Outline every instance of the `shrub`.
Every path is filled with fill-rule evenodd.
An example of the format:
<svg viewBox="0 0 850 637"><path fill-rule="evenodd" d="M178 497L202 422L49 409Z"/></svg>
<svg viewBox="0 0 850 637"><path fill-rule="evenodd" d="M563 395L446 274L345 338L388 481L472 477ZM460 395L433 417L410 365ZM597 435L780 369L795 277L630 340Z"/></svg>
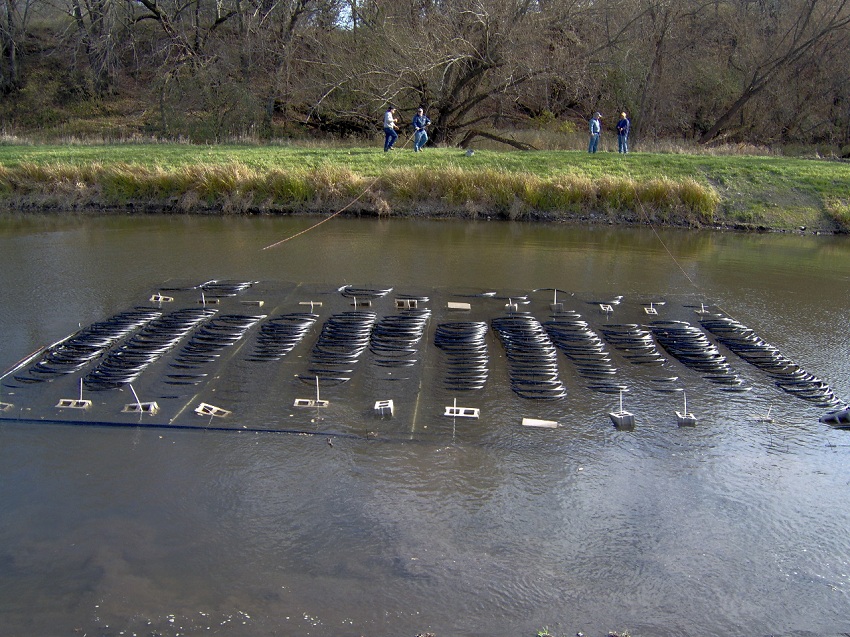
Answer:
<svg viewBox="0 0 850 637"><path fill-rule="evenodd" d="M634 210L638 201L636 185L632 179L624 178L611 178L607 177L599 180L598 185L600 202L608 208L612 210Z"/></svg>
<svg viewBox="0 0 850 637"><path fill-rule="evenodd" d="M302 172L287 172L275 169L267 174L264 181L262 193L271 201L277 203L307 203L315 199L316 193L315 183L308 179L307 174Z"/></svg>
<svg viewBox="0 0 850 637"><path fill-rule="evenodd" d="M827 213L832 220L841 232L846 233L850 232L850 200L846 199L831 198L825 201L825 206Z"/></svg>
<svg viewBox="0 0 850 637"><path fill-rule="evenodd" d="M720 202L720 198L717 192L709 186L701 184L692 179L686 179L679 183L679 198L688 210L698 215L698 220L703 223L711 223L714 219L714 214Z"/></svg>

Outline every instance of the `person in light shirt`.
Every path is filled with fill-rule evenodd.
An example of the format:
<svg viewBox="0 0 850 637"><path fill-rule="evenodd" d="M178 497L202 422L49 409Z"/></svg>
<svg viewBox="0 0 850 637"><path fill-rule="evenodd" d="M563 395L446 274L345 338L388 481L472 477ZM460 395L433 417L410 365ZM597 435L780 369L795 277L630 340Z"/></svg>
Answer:
<svg viewBox="0 0 850 637"><path fill-rule="evenodd" d="M390 104L385 112L383 120L383 127L385 134L384 152L387 152L392 149L394 144L398 138L398 133L396 132L398 128L395 119L396 108Z"/></svg>
<svg viewBox="0 0 850 637"><path fill-rule="evenodd" d="M593 116L589 123L589 130L590 134L588 150L589 153L596 153L598 148L599 139L601 134L601 124L600 120L602 116L598 111Z"/></svg>

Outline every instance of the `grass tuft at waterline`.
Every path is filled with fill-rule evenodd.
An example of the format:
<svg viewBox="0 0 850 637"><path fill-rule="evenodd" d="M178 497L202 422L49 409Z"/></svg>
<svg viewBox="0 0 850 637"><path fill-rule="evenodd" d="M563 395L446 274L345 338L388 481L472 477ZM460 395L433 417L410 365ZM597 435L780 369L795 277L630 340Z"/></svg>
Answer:
<svg viewBox="0 0 850 637"><path fill-rule="evenodd" d="M455 148L428 148L420 154L401 148L386 154L379 148L306 148L251 145L194 146L185 144L37 145L0 145L0 204L16 210L140 210L154 212L258 214L330 213L349 205L348 213L397 216L418 215L529 220L652 223L694 226L715 225L785 229L804 227L847 233L850 222L850 164L834 161L763 156L725 156L649 153L618 154L565 151L477 151L472 157Z"/></svg>

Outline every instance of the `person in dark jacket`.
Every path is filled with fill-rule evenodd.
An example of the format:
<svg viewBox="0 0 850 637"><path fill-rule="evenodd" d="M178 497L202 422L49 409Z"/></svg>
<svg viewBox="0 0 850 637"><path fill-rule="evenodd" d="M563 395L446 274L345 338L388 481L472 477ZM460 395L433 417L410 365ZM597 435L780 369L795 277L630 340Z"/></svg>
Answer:
<svg viewBox="0 0 850 637"><path fill-rule="evenodd" d="M419 152L428 140L428 136L425 128L431 124L431 120L424 113L423 108L419 108L412 121L412 123L414 130L414 151Z"/></svg>
<svg viewBox="0 0 850 637"><path fill-rule="evenodd" d="M630 121L625 112L621 112L621 118L617 124L618 142L618 152L623 154L628 153L628 139L630 131Z"/></svg>

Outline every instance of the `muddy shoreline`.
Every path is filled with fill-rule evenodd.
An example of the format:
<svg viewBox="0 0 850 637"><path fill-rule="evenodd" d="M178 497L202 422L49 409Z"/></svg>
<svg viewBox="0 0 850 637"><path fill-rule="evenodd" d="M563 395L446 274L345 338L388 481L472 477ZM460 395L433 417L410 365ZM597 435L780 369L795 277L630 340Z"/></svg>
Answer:
<svg viewBox="0 0 850 637"><path fill-rule="evenodd" d="M650 226L694 230L751 233L789 233L823 235L847 234L832 224L823 224L816 227L800 226L793 228L771 226L763 223L747 223L718 219L713 223L700 223L686 215L659 219L657 215L646 215L639 211L630 212L606 210L595 212L572 212L526 211L521 215L512 215L503 211L487 210L485 206L470 204L464 207L427 205L407 207L400 209L379 209L373 205L349 206L343 210L344 203L337 206L277 206L235 205L231 202L208 203L177 198L156 202L129 202L119 205L93 201L58 202L55 198L26 196L0 200L0 208L5 209L4 215L87 216L160 215L187 215L228 217L241 216L307 216L324 217L336 215L352 218L408 219L413 218L453 221L478 221L543 223L596 226Z"/></svg>

